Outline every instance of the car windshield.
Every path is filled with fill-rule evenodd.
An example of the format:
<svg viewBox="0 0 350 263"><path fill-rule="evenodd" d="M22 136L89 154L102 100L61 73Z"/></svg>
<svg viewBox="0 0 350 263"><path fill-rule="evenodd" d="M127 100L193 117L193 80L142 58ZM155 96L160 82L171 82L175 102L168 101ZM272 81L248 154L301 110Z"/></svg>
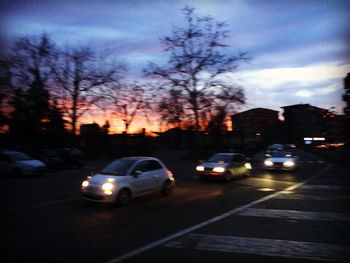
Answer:
<svg viewBox="0 0 350 263"><path fill-rule="evenodd" d="M289 152L273 152L272 154L271 152L271 157L292 157L292 154Z"/></svg>
<svg viewBox="0 0 350 263"><path fill-rule="evenodd" d="M207 160L207 162L222 163L230 163L232 160L232 155L219 154L215 154L217 155L214 155Z"/></svg>
<svg viewBox="0 0 350 263"><path fill-rule="evenodd" d="M118 175L126 175L126 174L131 167L136 161L135 160L131 160L119 159L114 161L109 164L103 169L101 173L103 174Z"/></svg>
<svg viewBox="0 0 350 263"><path fill-rule="evenodd" d="M30 160L34 159L32 158L26 154L19 152L11 152L7 154L9 155L8 156L12 159L16 161L24 161Z"/></svg>

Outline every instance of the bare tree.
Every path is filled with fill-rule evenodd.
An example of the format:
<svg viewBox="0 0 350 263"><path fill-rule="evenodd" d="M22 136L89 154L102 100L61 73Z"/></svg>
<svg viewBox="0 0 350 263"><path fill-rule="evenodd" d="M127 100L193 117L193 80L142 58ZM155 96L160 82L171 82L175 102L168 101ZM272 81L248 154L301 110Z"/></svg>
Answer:
<svg viewBox="0 0 350 263"><path fill-rule="evenodd" d="M194 120L196 131L200 130L200 120L201 112L212 106L212 98L219 99L219 94L223 94L221 90L226 89L230 89L230 94L235 96L230 96L233 98L239 98L234 103L244 103L244 95L242 89L237 90L229 83L223 77L226 73L234 71L237 67L240 61L248 59L245 53L240 53L236 56L228 55L227 50L228 45L223 42L228 36L225 23L213 21L215 20L208 16L199 16L194 13L195 9L187 6L183 9L186 25L184 28L175 28L170 36L167 36L161 39L164 49L169 55L167 66L161 66L151 63L145 71L145 75L165 82L164 87L168 86L168 90L180 90L182 95L186 102L186 108L189 109Z"/></svg>
<svg viewBox="0 0 350 263"><path fill-rule="evenodd" d="M128 84L124 81L123 83L118 83L110 87L110 89L105 90L104 95L109 106L108 108L118 117L124 122L124 132L128 133L131 125L134 121L137 116L142 113L147 118L147 110L150 109L150 100L148 96L149 95L146 90L142 85L136 83Z"/></svg>
<svg viewBox="0 0 350 263"><path fill-rule="evenodd" d="M171 89L168 94L167 94L161 98L162 99L158 102L158 106L157 108L160 113L160 117L168 123L176 126L176 128L181 128L182 126L182 122L184 121L185 117L184 100L182 97L181 91L179 90Z"/></svg>
<svg viewBox="0 0 350 263"><path fill-rule="evenodd" d="M49 83L52 76L53 54L54 46L52 42L45 33L38 37L33 37L25 36L16 40L7 57L3 62L7 72L4 76L11 95L9 102L10 107L12 108L10 116L10 131L17 133L25 133L27 134L40 132L46 124L46 119L48 119L50 110L50 95L49 91L50 87Z"/></svg>
<svg viewBox="0 0 350 263"><path fill-rule="evenodd" d="M77 123L80 117L89 110L91 106L95 104L102 99L100 89L104 86L113 83L119 76L122 70L122 65L109 65L106 62L102 67L91 49L87 47L79 47L59 52L59 58L57 64L54 69L55 81L60 89L57 95L60 99L62 106L71 126L71 130L74 135L77 131Z"/></svg>

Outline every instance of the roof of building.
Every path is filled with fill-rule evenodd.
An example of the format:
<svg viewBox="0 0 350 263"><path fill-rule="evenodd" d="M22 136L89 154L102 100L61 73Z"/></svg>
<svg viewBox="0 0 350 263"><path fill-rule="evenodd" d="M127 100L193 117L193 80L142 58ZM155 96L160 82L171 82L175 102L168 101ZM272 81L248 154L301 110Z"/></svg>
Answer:
<svg viewBox="0 0 350 263"><path fill-rule="evenodd" d="M232 115L234 116L241 115L239 114L244 114L250 112L259 111L278 112L278 111L270 109L264 108L258 107L260 108L255 108L251 109L241 112L234 114Z"/></svg>

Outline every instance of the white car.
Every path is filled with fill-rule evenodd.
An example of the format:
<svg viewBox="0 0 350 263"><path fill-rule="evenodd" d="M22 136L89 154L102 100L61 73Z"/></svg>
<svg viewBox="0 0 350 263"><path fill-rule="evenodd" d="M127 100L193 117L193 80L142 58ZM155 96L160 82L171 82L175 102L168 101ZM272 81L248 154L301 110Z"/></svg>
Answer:
<svg viewBox="0 0 350 263"><path fill-rule="evenodd" d="M159 159L151 157L125 157L114 161L107 165L102 171L83 181L81 185L81 192L84 199L92 201L107 203L116 203L123 206L129 204L132 198L155 192L159 192L165 195L171 194L175 184L175 180L172 173Z"/></svg>
<svg viewBox="0 0 350 263"><path fill-rule="evenodd" d="M196 171L199 178L204 180L209 179L217 179L222 180L229 181L233 179L233 177L242 176L246 175L246 176L250 175L252 169L251 165L247 160L247 159L243 154L237 153L217 153L212 156L207 160L197 166L196 167Z"/></svg>
<svg viewBox="0 0 350 263"><path fill-rule="evenodd" d="M265 159L264 164L265 168L271 170L293 170L297 168L298 166L298 157L294 155L290 152L280 151L275 151L277 152L273 152Z"/></svg>
<svg viewBox="0 0 350 263"><path fill-rule="evenodd" d="M38 160L22 152L16 151L0 151L0 173L7 175L34 175L39 174L47 170L46 165L42 161Z"/></svg>

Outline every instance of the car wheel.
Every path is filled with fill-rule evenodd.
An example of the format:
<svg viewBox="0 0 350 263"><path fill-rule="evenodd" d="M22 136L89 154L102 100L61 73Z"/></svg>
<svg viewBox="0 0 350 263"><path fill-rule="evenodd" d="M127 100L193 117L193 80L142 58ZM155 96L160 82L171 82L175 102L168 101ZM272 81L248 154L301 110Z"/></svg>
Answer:
<svg viewBox="0 0 350 263"><path fill-rule="evenodd" d="M225 176L225 181L227 182L231 182L233 175L231 172L227 172Z"/></svg>
<svg viewBox="0 0 350 263"><path fill-rule="evenodd" d="M166 181L166 183L165 181L162 187L161 193L165 196L169 195L171 194L173 190L173 186L170 181Z"/></svg>
<svg viewBox="0 0 350 263"><path fill-rule="evenodd" d="M117 198L116 203L121 206L125 206L129 204L131 201L131 194L130 190L126 189L122 189L118 194Z"/></svg>

